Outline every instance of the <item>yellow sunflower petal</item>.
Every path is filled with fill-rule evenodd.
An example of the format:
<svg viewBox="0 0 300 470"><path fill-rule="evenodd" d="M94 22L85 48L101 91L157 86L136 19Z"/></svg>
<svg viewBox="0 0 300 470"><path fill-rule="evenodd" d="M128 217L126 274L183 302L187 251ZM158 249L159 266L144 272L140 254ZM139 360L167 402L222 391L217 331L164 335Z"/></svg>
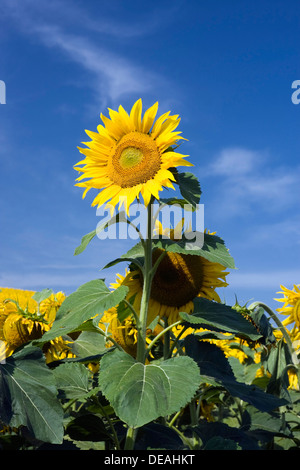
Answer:
<svg viewBox="0 0 300 470"><path fill-rule="evenodd" d="M143 100L139 99L134 104L130 113L130 118L132 123L133 129L137 131L141 131L141 125L142 105L142 101Z"/></svg>

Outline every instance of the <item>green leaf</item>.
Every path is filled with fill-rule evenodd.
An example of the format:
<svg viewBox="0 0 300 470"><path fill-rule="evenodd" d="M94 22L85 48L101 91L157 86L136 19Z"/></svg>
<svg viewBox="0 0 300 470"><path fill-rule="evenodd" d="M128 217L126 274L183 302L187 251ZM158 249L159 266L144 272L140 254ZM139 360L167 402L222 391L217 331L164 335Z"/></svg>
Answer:
<svg viewBox="0 0 300 470"><path fill-rule="evenodd" d="M219 237L215 235L204 233L204 243L201 252L200 256L202 256L208 260L208 261L220 263L222 265L227 268L236 269L235 265L234 260L230 254L228 249L225 245L224 241Z"/></svg>
<svg viewBox="0 0 300 470"><path fill-rule="evenodd" d="M189 210L194 212L195 211L195 207L189 204L186 199L182 199L174 197L170 197L172 198L161 198L159 201L161 205L168 205L170 206L175 205L181 207L182 209Z"/></svg>
<svg viewBox="0 0 300 470"><path fill-rule="evenodd" d="M219 263L226 268L235 269L235 263L226 246L223 240L219 237L205 233L193 232L198 239L204 241L200 250L192 239L188 238L183 234L182 239L174 241L158 235L152 242L153 249L157 248L166 250L166 251L190 255L200 256L212 262ZM110 268L118 263L127 261L132 262L138 262L143 266L144 249L141 242L139 242L126 253L120 257L108 263L103 269Z"/></svg>
<svg viewBox="0 0 300 470"><path fill-rule="evenodd" d="M239 429L227 425L227 424L220 422L199 422L199 424L190 429L199 436L202 441L204 445L204 449L206 449L206 444L212 450L215 448L211 448L212 443L217 443L214 438L218 437L219 439L230 440L237 443L238 446L245 450L260 450L256 440L250 438L246 433ZM229 451L229 449L226 443L226 447Z"/></svg>
<svg viewBox="0 0 300 470"><path fill-rule="evenodd" d="M53 374L55 378L57 387L61 393L61 397L68 399L80 398L85 396L89 391L89 381L91 374L88 368L82 364L76 363L64 363L53 369Z"/></svg>
<svg viewBox="0 0 300 470"><path fill-rule="evenodd" d="M240 306L237 301L233 308L255 324L258 331L261 333L262 337L260 340L260 344L269 345L276 345L276 339L273 333L273 329L270 323L268 318L266 316L262 307L256 307L253 309L248 309L246 305Z"/></svg>
<svg viewBox="0 0 300 470"><path fill-rule="evenodd" d="M117 313L118 319L121 323L122 322L132 314L132 312L129 306L123 300L117 307Z"/></svg>
<svg viewBox="0 0 300 470"><path fill-rule="evenodd" d="M109 440L110 436L107 432L104 424L101 418L92 414L85 414L77 417L68 424L66 430L67 433L73 441L83 441L96 442Z"/></svg>
<svg viewBox="0 0 300 470"><path fill-rule="evenodd" d="M78 255L84 251L89 243L90 243L95 236L96 236L97 232L98 231L94 230L93 231L89 233L82 237L81 242L81 244L75 249L74 254L75 256Z"/></svg>
<svg viewBox="0 0 300 470"><path fill-rule="evenodd" d="M119 418L132 427L139 427L161 416L165 416L178 411L189 402L198 388L200 382L199 369L193 360L188 357L176 357L162 362L158 365L144 364L140 363L124 352L115 350L103 357L100 362L99 385L104 395L110 402Z"/></svg>
<svg viewBox="0 0 300 470"><path fill-rule="evenodd" d="M235 265L234 260L230 254L223 240L217 236L209 234L197 232L192 232L196 239L204 242L200 249L198 244L184 234L183 235L181 240L173 240L160 237L153 242L153 246L167 251L189 255L201 256L211 262L218 263L227 268L235 269Z"/></svg>
<svg viewBox="0 0 300 470"><path fill-rule="evenodd" d="M201 191L199 182L197 178L194 174L189 172L185 172L181 173L175 172L175 176L177 184L179 185L179 189L181 194L188 203L195 207L200 201Z"/></svg>
<svg viewBox="0 0 300 470"><path fill-rule="evenodd" d="M251 404L261 411L266 412L272 411L279 406L287 404L286 401L267 393L255 386L237 382L232 370L230 364L223 351L215 345L205 342L200 341L193 335L189 335L184 339L183 343L187 354L194 359L200 369L202 383L209 383L215 386L220 385L224 387L233 397L238 397L244 401Z"/></svg>
<svg viewBox="0 0 300 470"><path fill-rule="evenodd" d="M72 353L78 358L83 358L93 356L104 353L107 349L105 345L106 344L105 337L95 331L96 332L87 331L83 331L75 341L71 344Z"/></svg>
<svg viewBox="0 0 300 470"><path fill-rule="evenodd" d="M287 436L291 436L291 432L289 428L286 424L284 419L285 413L275 413L277 412L269 413L258 411L254 406L248 405L245 410L242 416L242 428L248 432L246 433L253 435L254 438L262 440L265 439L269 440L275 435L279 436L283 435Z"/></svg>
<svg viewBox="0 0 300 470"><path fill-rule="evenodd" d="M167 426L154 422L153 422L146 425L139 429L137 435L134 449L135 451L148 449L158 449L162 447L165 449L176 450L181 450L185 448L183 442L175 430Z"/></svg>
<svg viewBox="0 0 300 470"><path fill-rule="evenodd" d="M108 263L103 269L106 269L111 267L117 264L118 263L126 261L133 262L134 262L143 258L144 256L144 249L141 241L134 246L125 254L118 258Z"/></svg>
<svg viewBox="0 0 300 470"><path fill-rule="evenodd" d="M220 340L224 340L228 341L234 339L235 337L235 335L230 335L216 332L207 330L200 332L195 332L194 335L195 336L199 339L203 340L205 339Z"/></svg>
<svg viewBox="0 0 300 470"><path fill-rule="evenodd" d="M103 222L102 224L98 224L97 228L91 232L82 237L81 242L81 244L75 249L74 254L74 255L78 255L82 253L93 239L93 238L104 230L111 225L115 223L124 222L129 224L130 223L126 216L125 211L120 211L122 212L118 213L114 216L108 221Z"/></svg>
<svg viewBox="0 0 300 470"><path fill-rule="evenodd" d="M262 364L258 364L254 362L250 364L241 363L238 358L234 357L229 357L228 360L233 370L235 376L239 382L244 382L242 383L250 384L254 383L256 376L257 373Z"/></svg>
<svg viewBox="0 0 300 470"><path fill-rule="evenodd" d="M244 338L254 341L258 340L261 336L251 322L250 322L234 309L229 306L202 298L198 298L194 300L195 310L192 315L181 312L180 315L189 326L196 328L201 328L201 327L216 331L233 333Z"/></svg>
<svg viewBox="0 0 300 470"><path fill-rule="evenodd" d="M95 316L115 306L124 299L128 291L128 287L122 286L112 291L108 288L102 280L98 279L89 282L79 287L76 292L72 293L65 299L57 313L56 318L50 330L44 334L42 338L34 343L40 344L51 340L59 336L67 334L72 331L76 330L81 324Z"/></svg>
<svg viewBox="0 0 300 470"><path fill-rule="evenodd" d="M46 366L42 351L38 348L28 346L8 357L5 364L0 364L0 412L1 420L7 425L13 427L26 426L36 439L55 444L60 444L63 439L63 411L60 403L57 398L57 391L53 374L51 370Z"/></svg>
<svg viewBox="0 0 300 470"><path fill-rule="evenodd" d="M268 392L291 401L290 396L288 391L289 383L288 373L287 372L289 367L292 363L292 359L288 347L283 338L277 342L276 347L272 348L269 354L267 362L267 366L268 372L272 375L268 383L267 390Z"/></svg>
<svg viewBox="0 0 300 470"><path fill-rule="evenodd" d="M52 294L53 294L53 290L48 288L46 288L39 292L35 292L32 297L37 303L39 303L46 299Z"/></svg>
<svg viewBox="0 0 300 470"><path fill-rule="evenodd" d="M234 441L233 440L224 438L220 436L214 436L207 442L203 450L241 450L241 447Z"/></svg>

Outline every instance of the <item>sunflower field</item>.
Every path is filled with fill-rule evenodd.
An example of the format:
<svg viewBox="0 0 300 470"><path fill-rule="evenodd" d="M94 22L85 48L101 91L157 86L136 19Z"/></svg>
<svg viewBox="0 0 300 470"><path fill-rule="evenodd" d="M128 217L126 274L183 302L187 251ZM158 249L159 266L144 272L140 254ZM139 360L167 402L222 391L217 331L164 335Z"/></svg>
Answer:
<svg viewBox="0 0 300 470"><path fill-rule="evenodd" d="M191 214L196 213L201 197L200 183L193 173L178 170L193 165L177 150L184 139L177 130L180 118L167 112L157 118L158 103L142 113L142 101L138 99L128 114L121 105L117 111L109 110L109 118L101 115L103 125L99 125L96 132L86 131L91 140L78 150L85 157L73 167L80 173L76 185L84 188L83 198L91 188L99 191L91 205L110 209L111 218L83 237L75 250L78 257L101 232L125 222L138 233L138 241L128 251L102 268L120 267L124 271L108 286L103 278L87 282L69 295L46 288L38 292L2 287L0 293L0 450L99 450L108 452L146 450L193 452L203 450L289 450L300 448L300 404L299 381L300 323L300 284L291 289L281 285L277 313L261 302L228 305L220 300L218 289L228 286L230 271L237 267L223 239L208 229L198 232L186 224L185 215L177 225L164 226L159 217L163 207L189 209ZM137 200L146 210L146 233L133 223L130 211ZM161 198L162 189L177 190L177 197Z"/></svg>

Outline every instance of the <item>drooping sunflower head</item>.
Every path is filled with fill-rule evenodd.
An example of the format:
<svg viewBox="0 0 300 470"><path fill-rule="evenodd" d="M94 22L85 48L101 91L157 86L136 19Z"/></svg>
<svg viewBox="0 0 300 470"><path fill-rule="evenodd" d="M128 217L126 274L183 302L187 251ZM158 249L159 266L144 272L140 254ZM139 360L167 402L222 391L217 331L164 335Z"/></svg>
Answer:
<svg viewBox="0 0 300 470"><path fill-rule="evenodd" d="M134 104L129 115L121 105L117 111L109 109L110 119L100 114L104 125L98 125L97 132L85 131L92 141L83 142L87 148L79 148L80 153L85 156L84 160L77 163L74 168L83 174L76 181L80 181L75 185L85 188L83 198L91 188L100 189L91 206L100 206L108 203L113 210L118 204L120 208L123 204L128 214L130 204L136 199L143 198L143 202L147 207L152 197L159 199L159 193L164 188L173 188L174 176L170 169L180 166L191 166L192 164L184 159L186 155L175 152L172 147L181 139L180 132L175 130L180 122L178 115L170 115L169 111L155 120L158 109L158 102L147 109L142 118L142 100L138 99Z"/></svg>
<svg viewBox="0 0 300 470"><path fill-rule="evenodd" d="M159 264L152 282L151 292L149 301L148 324L152 322L156 316L168 318L169 323L173 323L179 319L179 312L183 311L188 313L192 313L194 308L194 304L193 300L197 297L201 297L220 302L220 298L215 288L227 286L226 277L228 273L221 264L209 261L203 257L196 255L187 255L179 253L167 252ZM143 277L140 271L137 269L128 273L123 279L122 284L129 286L128 298L135 296L133 306L139 312L143 286ZM162 253L162 249L156 248L153 252L152 258L154 263Z"/></svg>
<svg viewBox="0 0 300 470"><path fill-rule="evenodd" d="M38 310L38 304L33 298L34 291L30 291L17 289L2 288L0 294L0 338L5 348L5 356L7 357L13 353L15 349L32 340L40 338L44 333L50 329L55 318L58 309L65 297L63 293L52 294L46 299L41 302ZM61 338L57 338L45 345L43 350L46 357L46 362L50 362L55 359L61 359L70 356L71 352L68 343Z"/></svg>

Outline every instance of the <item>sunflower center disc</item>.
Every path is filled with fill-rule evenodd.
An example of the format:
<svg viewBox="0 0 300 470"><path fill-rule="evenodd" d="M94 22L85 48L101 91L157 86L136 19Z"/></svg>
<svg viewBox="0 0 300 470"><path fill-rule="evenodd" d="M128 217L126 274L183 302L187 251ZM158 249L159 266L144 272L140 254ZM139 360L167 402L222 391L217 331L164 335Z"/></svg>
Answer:
<svg viewBox="0 0 300 470"><path fill-rule="evenodd" d="M120 166L124 169L126 169L134 167L140 163L142 161L143 157L143 152L138 148L132 147L128 147L123 150L120 156L119 162Z"/></svg>
<svg viewBox="0 0 300 470"><path fill-rule="evenodd" d="M122 137L118 143L112 148L110 161L109 165L111 178L114 182L123 188L131 187L146 182L154 177L160 168L161 162L160 153L154 139L149 136L150 135L134 131L129 133Z"/></svg>
<svg viewBox="0 0 300 470"><path fill-rule="evenodd" d="M180 307L193 300L200 293L203 282L203 267L201 261L201 257L190 255L183 255L176 253L167 253L159 265L153 280L151 294L151 298L162 304L174 307ZM162 252L158 249L153 252L153 264Z"/></svg>

